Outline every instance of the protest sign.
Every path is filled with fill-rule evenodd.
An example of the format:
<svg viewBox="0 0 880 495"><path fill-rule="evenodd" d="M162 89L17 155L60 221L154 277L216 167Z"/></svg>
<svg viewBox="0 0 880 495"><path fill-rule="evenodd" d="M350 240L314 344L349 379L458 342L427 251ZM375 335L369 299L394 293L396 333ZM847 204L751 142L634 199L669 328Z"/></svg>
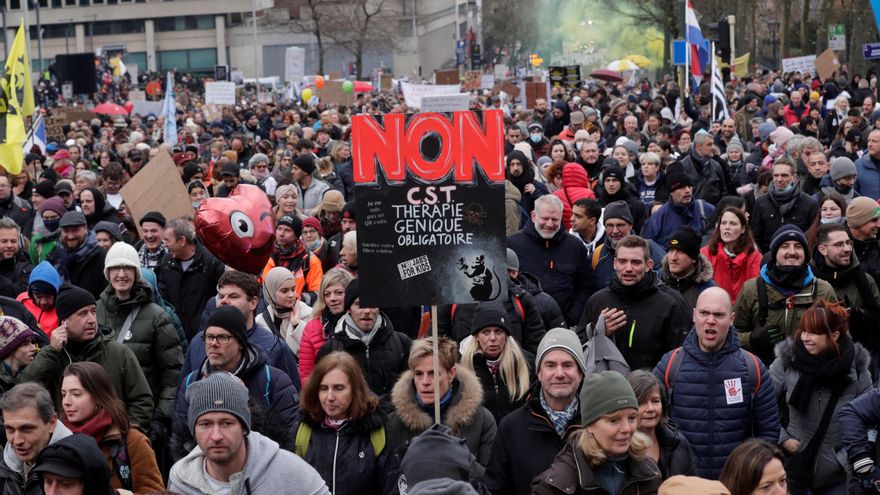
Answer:
<svg viewBox="0 0 880 495"><path fill-rule="evenodd" d="M404 94L406 105L411 108L421 108L421 100L422 96L441 95L456 94L460 93L460 88L458 84L450 85L429 85L413 84L405 82L401 82L401 87Z"/></svg>
<svg viewBox="0 0 880 495"><path fill-rule="evenodd" d="M448 69L444 70L439 70L434 73L434 83L437 85L455 85L459 84L460 80L460 76L459 69Z"/></svg>
<svg viewBox="0 0 880 495"><path fill-rule="evenodd" d="M462 86L465 91L475 90L480 89L482 80L482 73L479 71L466 71L464 77L462 81Z"/></svg>
<svg viewBox="0 0 880 495"><path fill-rule="evenodd" d="M839 60L833 50L829 48L818 56L815 61L815 65L816 71L821 79L824 80L831 78L835 72L839 70L840 66Z"/></svg>
<svg viewBox="0 0 880 495"><path fill-rule="evenodd" d="M68 122L66 116L57 112L53 112L54 117L45 118L44 121L46 129L46 139L47 143L53 141L60 141L64 139L63 125Z"/></svg>
<svg viewBox="0 0 880 495"><path fill-rule="evenodd" d="M480 89L492 89L495 83L495 78L493 74L482 74L481 80Z"/></svg>
<svg viewBox="0 0 880 495"><path fill-rule="evenodd" d="M508 66L504 64L498 64L494 66L493 75L496 80L502 80L506 78L508 70Z"/></svg>
<svg viewBox="0 0 880 495"><path fill-rule="evenodd" d="M496 300L506 291L506 279L503 138L503 114L499 109L482 112L359 115L352 117L352 145L358 231L359 275L361 304L368 307L388 307L469 303Z"/></svg>
<svg viewBox="0 0 880 495"><path fill-rule="evenodd" d="M305 49L291 46L286 48L285 53L285 80L291 82L297 82L301 81L305 74Z"/></svg>
<svg viewBox="0 0 880 495"><path fill-rule="evenodd" d="M525 83L525 91L526 109L535 109L535 101L539 98L547 99L547 84L544 82L535 82L529 81Z"/></svg>
<svg viewBox="0 0 880 495"><path fill-rule="evenodd" d="M235 105L235 82L205 82L205 102L226 105Z"/></svg>
<svg viewBox="0 0 880 495"><path fill-rule="evenodd" d="M206 104L201 108L206 121L212 121L221 119L222 115L221 109L218 105L214 104Z"/></svg>
<svg viewBox="0 0 880 495"><path fill-rule="evenodd" d="M421 98L421 105L420 110L423 112L444 112L465 111L469 110L470 94L460 94L424 96Z"/></svg>
<svg viewBox="0 0 880 495"><path fill-rule="evenodd" d="M128 94L128 98L130 102L142 101L146 101L146 95L144 91L138 90L130 90Z"/></svg>
<svg viewBox="0 0 880 495"><path fill-rule="evenodd" d="M161 151L145 165L143 169L133 176L120 191L128 210L134 219L139 219L149 211L159 211L168 219L194 215L194 211L185 186L180 178L180 174L171 156L165 151Z"/></svg>
<svg viewBox="0 0 880 495"><path fill-rule="evenodd" d="M509 80L504 80L501 85L500 90L507 94L513 98L519 97L520 93L520 88L515 84Z"/></svg>
<svg viewBox="0 0 880 495"><path fill-rule="evenodd" d="M808 73L812 74L813 72L816 59L815 55L787 58L783 59L782 64L783 72L793 72Z"/></svg>
<svg viewBox="0 0 880 495"><path fill-rule="evenodd" d="M131 115L139 115L144 117L151 113L157 116L161 115L163 106L163 102L159 101L134 101Z"/></svg>
<svg viewBox="0 0 880 495"><path fill-rule="evenodd" d="M382 74L380 77L380 83L379 87L380 91L391 91L393 88L393 74Z"/></svg>
<svg viewBox="0 0 880 495"><path fill-rule="evenodd" d="M354 92L350 93L345 93L343 90L344 81L340 80L326 80L322 89L313 88L314 94L318 96L323 103L331 103L350 105L354 104L355 96Z"/></svg>
<svg viewBox="0 0 880 495"><path fill-rule="evenodd" d="M274 102L273 94L270 92L259 92L258 95L258 103L261 104L269 104Z"/></svg>

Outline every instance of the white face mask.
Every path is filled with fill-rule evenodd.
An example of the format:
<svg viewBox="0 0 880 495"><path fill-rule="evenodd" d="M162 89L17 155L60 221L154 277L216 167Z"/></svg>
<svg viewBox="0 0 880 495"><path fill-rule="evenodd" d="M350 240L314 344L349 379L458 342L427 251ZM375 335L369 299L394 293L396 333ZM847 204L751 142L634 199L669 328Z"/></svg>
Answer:
<svg viewBox="0 0 880 495"><path fill-rule="evenodd" d="M583 145L583 141L576 141L575 144L576 149L579 151L580 151Z"/></svg>

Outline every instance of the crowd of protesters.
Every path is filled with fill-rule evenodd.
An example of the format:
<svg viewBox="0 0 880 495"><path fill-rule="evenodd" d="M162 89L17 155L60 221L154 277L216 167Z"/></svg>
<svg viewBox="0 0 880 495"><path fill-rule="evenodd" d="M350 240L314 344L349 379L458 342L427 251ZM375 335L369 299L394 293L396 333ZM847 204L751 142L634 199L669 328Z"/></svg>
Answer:
<svg viewBox="0 0 880 495"><path fill-rule="evenodd" d="M365 494L427 493L556 494L835 494L880 492L875 442L880 416L878 377L880 297L880 112L874 75L830 78L763 72L727 84L728 114L715 117L707 83L683 90L671 78L634 85L589 81L525 105L488 94L472 95L471 110L501 109L504 115L505 202L507 293L496 302L439 307L436 344L423 307L372 308L361 306L351 128L352 115L414 112L398 91L357 94L352 105L290 101L262 105L247 97L213 115L203 105L199 78L178 76L177 145L163 143L164 115L103 116L64 124L62 135L26 154L20 175L0 174L0 408L6 435L0 474L0 493ZM269 266L258 276L227 268L197 237L192 215L169 219L157 210L133 219L120 190L135 174L151 174L149 162L162 152L171 155L195 211L205 198L229 196L241 183L258 186L273 204L275 243ZM130 83L109 77L103 98L124 99ZM47 114L57 98L49 73L40 83ZM603 343L622 366L612 372L595 350ZM442 425L433 424L437 402Z"/></svg>

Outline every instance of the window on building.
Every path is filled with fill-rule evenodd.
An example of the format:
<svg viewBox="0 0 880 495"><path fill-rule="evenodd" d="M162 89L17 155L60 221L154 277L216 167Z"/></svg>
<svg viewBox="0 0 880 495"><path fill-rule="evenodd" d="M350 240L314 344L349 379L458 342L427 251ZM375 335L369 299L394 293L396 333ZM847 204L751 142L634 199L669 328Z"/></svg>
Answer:
<svg viewBox="0 0 880 495"><path fill-rule="evenodd" d="M147 57L146 52L135 52L133 53L129 53L124 56L123 60L126 66L137 66L140 74L146 73L147 67Z"/></svg>
<svg viewBox="0 0 880 495"><path fill-rule="evenodd" d="M16 10L21 9L21 4L20 0L10 0L10 9L12 10Z"/></svg>
<svg viewBox="0 0 880 495"><path fill-rule="evenodd" d="M161 51L157 52L158 62L158 71L164 71L174 69L191 72L204 72L213 71L213 68L217 63L216 49L212 48L206 49L178 50Z"/></svg>
<svg viewBox="0 0 880 495"><path fill-rule="evenodd" d="M52 8L61 8L62 6L62 0L51 0L51 4Z"/></svg>
<svg viewBox="0 0 880 495"><path fill-rule="evenodd" d="M94 22L93 35L111 35L124 34L141 33L145 32L145 25L143 19L137 19L133 20L103 21Z"/></svg>
<svg viewBox="0 0 880 495"><path fill-rule="evenodd" d="M214 17L209 15L204 16L186 16L168 17L156 19L155 24L155 31L162 32L207 29L215 29L215 24Z"/></svg>

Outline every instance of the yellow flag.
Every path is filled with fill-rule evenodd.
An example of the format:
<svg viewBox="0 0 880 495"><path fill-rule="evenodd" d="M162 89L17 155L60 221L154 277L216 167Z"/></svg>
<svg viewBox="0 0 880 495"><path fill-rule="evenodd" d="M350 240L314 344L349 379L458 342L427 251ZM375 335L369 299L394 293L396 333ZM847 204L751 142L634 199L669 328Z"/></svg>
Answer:
<svg viewBox="0 0 880 495"><path fill-rule="evenodd" d="M739 78L745 77L749 71L750 52L745 54L734 59L735 71L736 76Z"/></svg>
<svg viewBox="0 0 880 495"><path fill-rule="evenodd" d="M0 165L11 174L18 174L21 170L23 158L22 146L27 137L24 121L24 117L34 114L34 99L26 44L27 42L23 19L4 67L3 73L0 77Z"/></svg>

